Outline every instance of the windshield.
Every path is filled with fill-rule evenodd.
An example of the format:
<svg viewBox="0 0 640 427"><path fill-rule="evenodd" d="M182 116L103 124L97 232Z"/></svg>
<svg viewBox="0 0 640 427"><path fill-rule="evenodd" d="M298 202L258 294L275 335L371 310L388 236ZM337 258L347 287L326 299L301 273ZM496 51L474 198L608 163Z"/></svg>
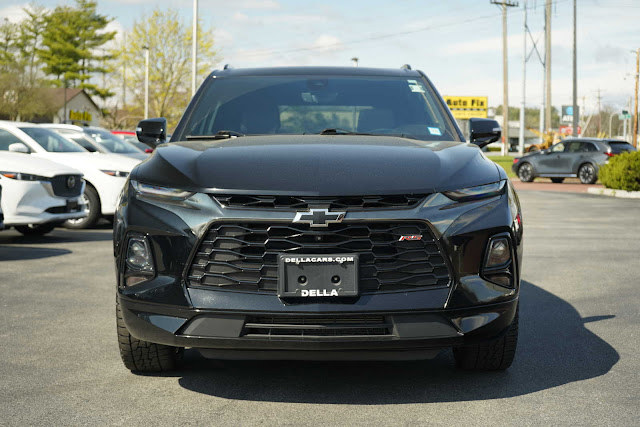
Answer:
<svg viewBox="0 0 640 427"><path fill-rule="evenodd" d="M20 129L30 137L44 149L49 152L86 152L85 149L73 142L59 135L55 132L51 130L43 128L27 127L20 127Z"/></svg>
<svg viewBox="0 0 640 427"><path fill-rule="evenodd" d="M128 153L138 153L141 151L117 136L106 130L90 128L83 131L90 136L107 150L112 153L117 153L121 154Z"/></svg>
<svg viewBox="0 0 640 427"><path fill-rule="evenodd" d="M397 77L351 77L341 76L321 77L297 76L249 76L245 77L219 78L212 81L201 97L178 139L183 140L188 136L213 135L220 131L235 131L246 135L259 134L317 134L326 129L337 129L350 132L405 136L429 140L460 140L442 105L431 88L420 79Z"/></svg>

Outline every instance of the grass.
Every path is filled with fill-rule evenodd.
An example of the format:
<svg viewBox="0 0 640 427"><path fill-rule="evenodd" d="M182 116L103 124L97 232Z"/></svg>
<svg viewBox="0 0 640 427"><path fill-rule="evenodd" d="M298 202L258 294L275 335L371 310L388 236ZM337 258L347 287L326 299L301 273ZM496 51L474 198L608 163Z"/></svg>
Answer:
<svg viewBox="0 0 640 427"><path fill-rule="evenodd" d="M511 156L488 156L489 160L490 159L502 167L510 178L516 177L516 175L512 172L511 167L513 163L513 157Z"/></svg>

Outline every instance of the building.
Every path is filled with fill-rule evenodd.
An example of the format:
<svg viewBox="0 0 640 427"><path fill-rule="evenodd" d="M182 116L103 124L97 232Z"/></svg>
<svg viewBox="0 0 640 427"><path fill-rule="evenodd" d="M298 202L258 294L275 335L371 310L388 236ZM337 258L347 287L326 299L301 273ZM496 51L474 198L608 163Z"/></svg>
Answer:
<svg viewBox="0 0 640 427"><path fill-rule="evenodd" d="M73 88L42 88L42 98L47 100L53 108L54 113L49 116L41 116L31 121L38 123L61 123L74 124L82 126L99 126L102 114L100 109L91 98L83 89Z"/></svg>

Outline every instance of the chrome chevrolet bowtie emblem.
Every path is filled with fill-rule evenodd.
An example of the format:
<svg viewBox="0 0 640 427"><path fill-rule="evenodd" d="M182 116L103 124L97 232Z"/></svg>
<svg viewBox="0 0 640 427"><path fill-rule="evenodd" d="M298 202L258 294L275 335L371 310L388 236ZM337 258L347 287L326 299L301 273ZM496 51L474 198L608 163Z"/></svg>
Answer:
<svg viewBox="0 0 640 427"><path fill-rule="evenodd" d="M331 212L326 209L311 209L307 212L297 212L293 221L297 223L306 223L313 227L326 227L332 223L340 223L343 219L345 215L345 212Z"/></svg>

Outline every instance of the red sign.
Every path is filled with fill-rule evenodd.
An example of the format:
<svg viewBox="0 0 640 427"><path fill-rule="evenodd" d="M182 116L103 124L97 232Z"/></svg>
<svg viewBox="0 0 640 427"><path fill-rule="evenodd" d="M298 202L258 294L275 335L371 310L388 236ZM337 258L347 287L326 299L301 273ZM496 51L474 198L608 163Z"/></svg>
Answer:
<svg viewBox="0 0 640 427"><path fill-rule="evenodd" d="M561 134L568 135L573 135L573 130L572 126L566 125L564 125L559 127L559 131ZM582 134L582 131L580 125L578 128L578 134Z"/></svg>

